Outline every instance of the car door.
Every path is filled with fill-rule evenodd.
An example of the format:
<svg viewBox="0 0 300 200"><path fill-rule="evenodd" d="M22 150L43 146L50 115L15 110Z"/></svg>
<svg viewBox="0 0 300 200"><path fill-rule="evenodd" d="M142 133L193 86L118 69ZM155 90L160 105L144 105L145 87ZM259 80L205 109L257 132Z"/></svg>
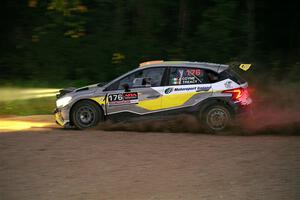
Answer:
<svg viewBox="0 0 300 200"><path fill-rule="evenodd" d="M206 71L204 69L188 67L171 67L169 72L169 76L167 78L167 84L164 88L164 95L162 99L162 109L166 110L170 110L184 108L188 108L192 106L195 106L202 101L212 95L212 87L208 79Z"/></svg>
<svg viewBox="0 0 300 200"><path fill-rule="evenodd" d="M108 92L107 97L106 107L107 115L115 119L141 116L153 113L161 110L162 97L162 93L164 89L163 84L162 86L165 75L166 68L162 67L154 67L156 68L141 69L130 74L114 83L115 87L116 88Z"/></svg>

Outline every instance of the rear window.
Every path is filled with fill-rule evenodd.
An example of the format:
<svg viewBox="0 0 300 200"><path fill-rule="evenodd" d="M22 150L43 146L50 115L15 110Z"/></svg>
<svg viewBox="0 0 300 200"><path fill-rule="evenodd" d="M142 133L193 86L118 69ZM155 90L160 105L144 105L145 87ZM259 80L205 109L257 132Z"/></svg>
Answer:
<svg viewBox="0 0 300 200"><path fill-rule="evenodd" d="M220 73L220 76L219 77L221 82L221 80L230 79L235 82L239 84L243 84L247 82L237 73L233 70L232 69L228 69Z"/></svg>

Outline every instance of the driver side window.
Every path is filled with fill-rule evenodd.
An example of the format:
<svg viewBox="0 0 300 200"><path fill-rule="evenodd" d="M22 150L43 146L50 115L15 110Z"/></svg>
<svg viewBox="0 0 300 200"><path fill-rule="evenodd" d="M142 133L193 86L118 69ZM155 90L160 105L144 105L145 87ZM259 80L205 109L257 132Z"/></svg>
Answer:
<svg viewBox="0 0 300 200"><path fill-rule="evenodd" d="M166 68L152 68L148 69L145 69L137 71L112 84L108 89L109 90L120 90L124 89L123 86L124 84L128 84L129 88L129 89L136 88L140 88L149 86L150 87L156 87L161 86L163 76L165 69Z"/></svg>

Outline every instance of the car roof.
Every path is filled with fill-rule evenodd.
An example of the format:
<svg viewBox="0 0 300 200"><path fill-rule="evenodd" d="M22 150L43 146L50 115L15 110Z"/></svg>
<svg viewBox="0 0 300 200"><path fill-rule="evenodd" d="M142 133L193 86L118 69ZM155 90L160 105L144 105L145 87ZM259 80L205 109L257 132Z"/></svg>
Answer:
<svg viewBox="0 0 300 200"><path fill-rule="evenodd" d="M140 68L163 67L161 66L172 67L179 67L186 68L190 67L206 69L211 70L215 72L220 73L229 68L229 65L213 63L204 62L200 62L182 61L149 61L140 64Z"/></svg>

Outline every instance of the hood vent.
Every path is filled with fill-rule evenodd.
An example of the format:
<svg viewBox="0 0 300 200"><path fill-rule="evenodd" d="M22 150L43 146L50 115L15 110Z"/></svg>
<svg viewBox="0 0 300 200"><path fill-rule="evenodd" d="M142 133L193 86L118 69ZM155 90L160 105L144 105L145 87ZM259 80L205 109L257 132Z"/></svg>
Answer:
<svg viewBox="0 0 300 200"><path fill-rule="evenodd" d="M71 92L75 90L77 88L73 87L69 87L71 88L66 88L59 90L59 94L56 95L57 99L58 99L65 95L66 94Z"/></svg>
<svg viewBox="0 0 300 200"><path fill-rule="evenodd" d="M84 88L77 89L76 92L85 91L90 89L88 87L84 87Z"/></svg>

